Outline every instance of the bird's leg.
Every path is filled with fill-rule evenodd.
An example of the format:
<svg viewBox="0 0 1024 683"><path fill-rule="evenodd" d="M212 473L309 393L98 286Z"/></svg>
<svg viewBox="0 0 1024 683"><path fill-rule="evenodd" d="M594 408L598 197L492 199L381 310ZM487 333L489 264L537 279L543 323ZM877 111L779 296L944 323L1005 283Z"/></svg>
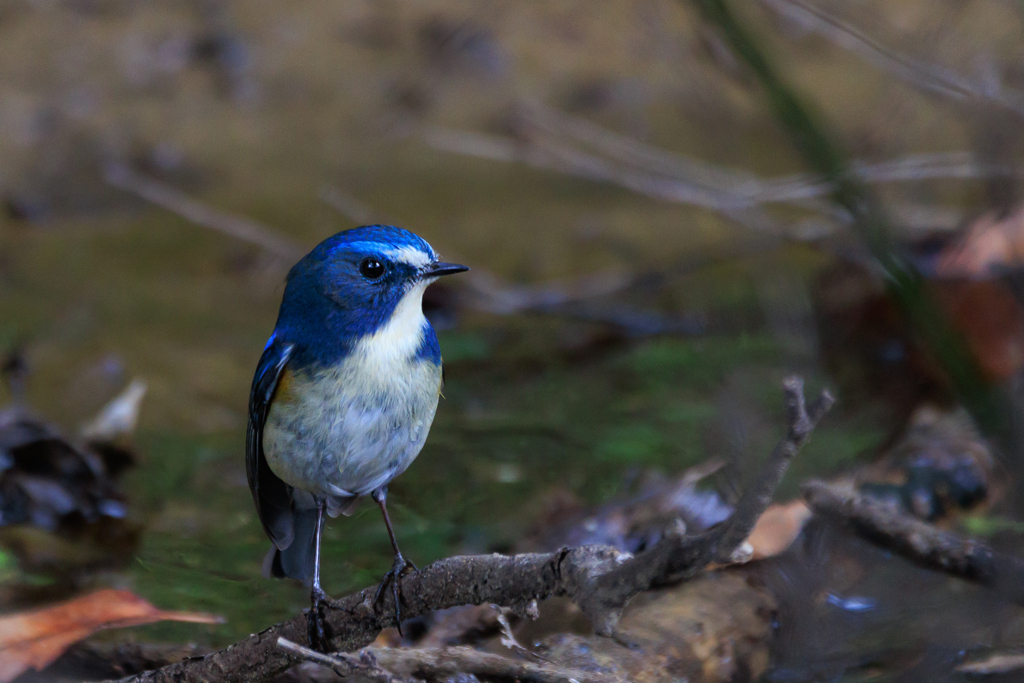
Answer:
<svg viewBox="0 0 1024 683"><path fill-rule="evenodd" d="M314 650L327 653L327 640L324 622L324 607L326 603L327 596L320 586L320 553L324 511L326 503L322 500L317 500L317 515L315 532L314 569L311 594L311 608L308 614L308 631L309 647Z"/></svg>
<svg viewBox="0 0 1024 683"><path fill-rule="evenodd" d="M386 506L387 492L386 486L382 486L371 494L373 500L377 503L381 510L389 536L394 553L394 559L392 567L383 577L376 593L375 604L379 604L387 587L391 585L394 597L396 622L401 635L401 601L400 580L407 570L419 571L411 561L406 560L400 552Z"/></svg>

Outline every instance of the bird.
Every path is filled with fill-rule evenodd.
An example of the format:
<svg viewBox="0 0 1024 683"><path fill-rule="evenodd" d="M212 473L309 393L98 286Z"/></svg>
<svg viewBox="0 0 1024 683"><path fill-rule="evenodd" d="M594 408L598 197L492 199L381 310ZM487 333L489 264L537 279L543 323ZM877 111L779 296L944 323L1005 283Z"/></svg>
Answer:
<svg viewBox="0 0 1024 683"><path fill-rule="evenodd" d="M403 228L387 225L369 225L342 231L324 240L289 270L277 321L256 368L250 393L246 451L246 476L263 529L273 543L264 564L265 572L277 578L288 577L311 583L311 608L307 616L310 647L323 651L327 643L324 614L327 597L320 585L320 548L325 513L333 517L350 512L358 499L369 494L381 510L394 555L393 564L378 586L375 607L390 583L394 593L396 622L401 623L399 581L414 565L401 554L386 506L388 484L409 467L423 447L435 415L445 377L437 334L421 310L423 293L437 278L470 270L466 266L444 262L425 240Z"/></svg>

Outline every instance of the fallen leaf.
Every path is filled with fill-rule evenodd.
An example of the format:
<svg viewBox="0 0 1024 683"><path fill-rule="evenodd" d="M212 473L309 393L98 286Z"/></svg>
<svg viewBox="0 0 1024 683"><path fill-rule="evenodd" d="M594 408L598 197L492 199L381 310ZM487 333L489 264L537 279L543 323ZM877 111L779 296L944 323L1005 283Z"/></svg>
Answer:
<svg viewBox="0 0 1024 683"><path fill-rule="evenodd" d="M782 553L789 547L799 534L804 524L812 513L803 501L796 500L789 503L771 505L761 516L746 541L752 548L751 560L765 559Z"/></svg>
<svg viewBox="0 0 1024 683"><path fill-rule="evenodd" d="M128 591L105 589L62 603L42 609L0 617L0 683L7 683L29 668L39 670L51 663L71 645L101 629L133 626L162 621L177 621L208 624L223 623L222 617L203 613L161 610Z"/></svg>
<svg viewBox="0 0 1024 683"><path fill-rule="evenodd" d="M989 379L1001 380L1014 376L1024 365L1024 315L1011 288L1004 282L996 280L953 280L935 283L935 292L950 320L962 335L981 369Z"/></svg>
<svg viewBox="0 0 1024 683"><path fill-rule="evenodd" d="M991 213L981 216L972 223L961 240L943 250L936 265L936 274L942 277L957 277L980 278L990 277L1000 269L1021 265L1024 261L1024 209L1002 218Z"/></svg>
<svg viewBox="0 0 1024 683"><path fill-rule="evenodd" d="M147 383L140 379L135 379L123 392L107 403L93 419L81 428L80 434L86 441L115 442L122 437L130 435L134 432L142 402L147 390Z"/></svg>

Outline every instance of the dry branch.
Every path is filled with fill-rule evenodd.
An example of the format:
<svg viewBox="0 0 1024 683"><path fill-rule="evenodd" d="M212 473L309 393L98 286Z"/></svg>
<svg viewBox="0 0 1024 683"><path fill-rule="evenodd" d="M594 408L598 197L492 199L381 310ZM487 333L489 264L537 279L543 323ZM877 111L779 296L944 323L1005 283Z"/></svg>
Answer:
<svg viewBox="0 0 1024 683"><path fill-rule="evenodd" d="M297 644L280 636L277 642L278 647L298 657L325 667L329 668L343 678L355 677L375 683L410 683L409 679L398 676L381 668L370 650L363 650L358 657L340 653L330 654L324 654Z"/></svg>
<svg viewBox="0 0 1024 683"><path fill-rule="evenodd" d="M436 648L378 648L366 649L361 652L371 652L379 665L389 671L397 671L419 679L441 679L461 673L541 683L626 683L617 677L593 672L561 667L553 664L527 662L477 650L466 646Z"/></svg>
<svg viewBox="0 0 1024 683"><path fill-rule="evenodd" d="M525 613L533 601L558 596L570 597L590 619L597 633L610 636L627 601L634 595L666 580L691 577L716 558L728 557L749 532L769 501L789 462L831 404L833 398L824 392L810 408L805 408L802 379L791 377L784 382L787 407L787 434L767 462L760 480L748 488L730 519L704 533L691 536L669 534L650 549L634 557L607 546L588 546L540 554L463 556L443 559L402 578L403 612L407 619L440 609L469 604L498 604ZM196 681L259 681L269 679L296 663L296 657L278 647L278 639L305 642L307 618L300 614L289 621L271 627L224 650L124 680L186 683ZM376 585L330 603L326 615L330 647L340 651L355 651L368 645L384 627L395 626L393 598L388 590L380 606L373 608Z"/></svg>
<svg viewBox="0 0 1024 683"><path fill-rule="evenodd" d="M803 494L809 506L817 514L839 519L851 525L855 531L870 540L924 566L954 575L1000 591L1009 599L1019 604L1024 604L1024 562L1014 557L997 552L985 544L936 527L906 513L899 506L858 492L849 487L813 481L804 485Z"/></svg>
<svg viewBox="0 0 1024 683"><path fill-rule="evenodd" d="M1002 106L1019 115L1024 115L1024 93L999 85L995 87L988 83L969 79L946 67L904 55L883 45L856 27L809 2L801 0L762 0L773 10L799 24L804 28L818 33L843 48L853 52L866 61L923 91L935 93L958 100L972 99L987 100Z"/></svg>
<svg viewBox="0 0 1024 683"><path fill-rule="evenodd" d="M581 119L538 105L523 108L520 119L526 132L523 140L468 131L435 127L424 129L423 138L433 149L506 162L517 162L599 182L606 182L655 199L690 205L716 211L743 225L773 235L787 232L761 208L773 204L794 204L842 224L851 218L822 200L835 188L819 175L803 173L764 179L749 172L729 169L663 150L618 134ZM1021 167L977 163L968 152L912 155L879 163L853 162L849 170L854 178L872 184L948 179L967 179L1023 176Z"/></svg>
<svg viewBox="0 0 1024 683"><path fill-rule="evenodd" d="M197 201L166 184L137 172L124 165L112 164L105 171L104 179L109 184L168 210L194 223L260 247L274 255L292 262L302 257L306 250L299 244L278 234L255 221L217 210Z"/></svg>

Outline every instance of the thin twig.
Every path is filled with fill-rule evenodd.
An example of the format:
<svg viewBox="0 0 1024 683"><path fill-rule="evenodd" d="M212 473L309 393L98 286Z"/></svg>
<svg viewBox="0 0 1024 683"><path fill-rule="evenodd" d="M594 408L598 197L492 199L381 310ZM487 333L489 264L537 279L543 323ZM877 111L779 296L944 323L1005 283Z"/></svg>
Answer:
<svg viewBox="0 0 1024 683"><path fill-rule="evenodd" d="M845 222L850 220L847 214L840 215L816 201L835 191L834 184L814 174L794 174L772 178L761 178L751 173L734 171L651 147L578 119L567 117L559 126L553 123L554 116L549 109L545 114L546 127L543 135L531 136L525 141L454 129L432 128L424 130L424 140L434 149L506 162L521 162L531 166L616 185L654 199L691 205L721 212L745 225L779 233L778 226L765 215L751 212L758 206L768 204L795 204ZM916 155L877 163L855 162L851 164L850 175L867 184L879 184L944 179L973 179L1006 176L1023 177L1024 168L978 164L967 151ZM586 142L599 142L596 152L588 152L560 140L565 137L586 125Z"/></svg>
<svg viewBox="0 0 1024 683"><path fill-rule="evenodd" d="M214 209L191 198L170 186L140 173L124 165L112 164L105 171L104 178L107 183L164 208L194 223L258 246L274 255L289 261L298 260L306 251L302 246L286 237L280 236L265 226L248 219Z"/></svg>
<svg viewBox="0 0 1024 683"><path fill-rule="evenodd" d="M371 652L381 666L391 671L396 671L416 678L439 679L461 673L515 680L530 681L537 683L625 683L621 678L605 674L563 667L548 663L520 661L494 654L483 652L464 646L438 648L370 648L362 652Z"/></svg>
<svg viewBox="0 0 1024 683"><path fill-rule="evenodd" d="M1024 177L1023 168L980 164L975 161L972 154L967 152L920 154L873 164L858 161L851 163L850 173L860 181L870 184L876 184L943 179L973 179L1006 176ZM750 202L785 203L826 196L834 190L834 185L810 174L794 174L764 181L756 194L749 195Z"/></svg>
<svg viewBox="0 0 1024 683"><path fill-rule="evenodd" d="M503 162L521 162L539 168L555 170L566 174L615 184L656 199L688 204L716 210L735 200L718 189L710 189L680 178L615 165L611 160L569 145L548 139L532 138L527 142L470 131L430 126L422 131L425 142L434 149Z"/></svg>
<svg viewBox="0 0 1024 683"><path fill-rule="evenodd" d="M668 535L636 557L607 546L587 546L538 554L465 556L443 559L402 578L400 585L406 619L458 605L495 603L526 614L533 602L557 596L569 597L583 610L599 635L611 635L627 600L656 584L693 577L715 558L730 555L737 544L747 537L754 523L767 504L789 461L803 443L832 400L824 393L809 411L803 410L802 382L793 377L784 383L787 407L787 433L766 464L764 480L749 487L737 505L737 514L709 531L692 536ZM216 679L225 683L266 680L280 673L294 661L276 646L280 637L293 641L305 640L308 619L302 615L269 628L221 651L124 680L186 683ZM375 604L376 585L331 603L325 617L330 646L335 650L354 651L366 646L386 627L395 626L395 607L390 592L386 592L380 604Z"/></svg>
<svg viewBox="0 0 1024 683"><path fill-rule="evenodd" d="M514 614L514 610L498 605L490 605L496 613L496 618L500 628L500 642L503 646L528 659L550 663L550 661L520 644L513 633L509 616ZM538 607L535 601L527 610L530 618L535 619L539 616Z"/></svg>
<svg viewBox="0 0 1024 683"><path fill-rule="evenodd" d="M730 562L733 550L747 537L760 516L768 506L790 463L809 438L817 423L831 408L836 399L825 390L811 406L806 406L803 391L803 379L794 376L784 379L788 430L788 436L776 446L763 467L761 474L755 479L753 490L738 503L733 514L737 521L723 536L720 542L721 547L714 560L718 562Z"/></svg>
<svg viewBox="0 0 1024 683"><path fill-rule="evenodd" d="M791 460L806 442L818 421L833 406L834 398L824 390L808 411L805 407L802 378L793 376L783 381L787 410L787 436L779 442L766 462L758 479L744 493L728 521L700 534L689 536L669 532L652 548L644 552L633 561L624 562L596 577L596 588L573 595L573 599L587 616L599 634L611 634L617 621L622 607L632 596L659 584L691 578L711 562L729 561L734 552L749 535L757 520L767 507Z"/></svg>
<svg viewBox="0 0 1024 683"><path fill-rule="evenodd" d="M328 668L344 678L355 676L378 683L410 683L408 679L394 674L381 668L373 655L373 651L364 650L359 657L348 655L342 653L328 654L321 653L293 642L280 636L277 641L278 647L302 659L307 660Z"/></svg>
<svg viewBox="0 0 1024 683"><path fill-rule="evenodd" d="M762 0L774 11L831 40L842 48L849 50L876 66L922 90L961 100L966 99L985 99L998 104L1020 115L1024 115L1024 94L1001 86L994 88L988 84L975 82L960 75L951 69L907 56L890 49L849 23L810 3L799 0Z"/></svg>

